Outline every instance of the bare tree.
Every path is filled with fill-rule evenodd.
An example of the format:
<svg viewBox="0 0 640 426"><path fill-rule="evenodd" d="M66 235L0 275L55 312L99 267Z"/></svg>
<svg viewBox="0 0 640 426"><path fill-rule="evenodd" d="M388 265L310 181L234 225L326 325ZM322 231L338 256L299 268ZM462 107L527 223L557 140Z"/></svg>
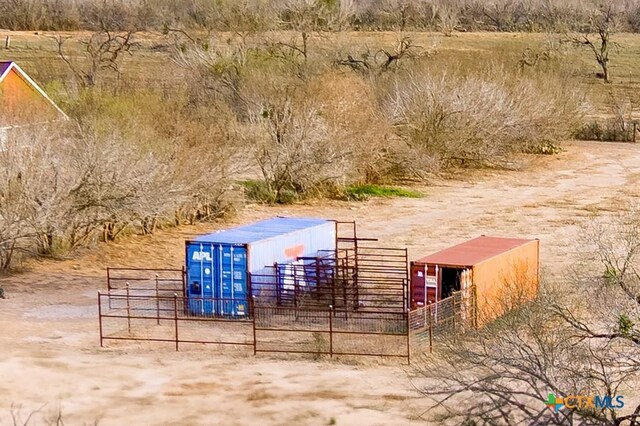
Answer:
<svg viewBox="0 0 640 426"><path fill-rule="evenodd" d="M414 44L413 40L408 36L401 36L393 50L381 48L374 53L370 49L356 56L348 54L346 58L340 59L336 61L336 65L347 66L359 73L367 75L374 73L379 74L397 68L405 60L432 56L438 51L435 43L432 49L427 50Z"/></svg>
<svg viewBox="0 0 640 426"><path fill-rule="evenodd" d="M590 49L602 71L598 76L602 78L606 83L610 83L609 58L611 51L619 49L619 45L612 40L612 36L615 32L617 28L617 12L613 3L605 2L600 4L589 16L589 24L591 29L596 32L596 37L595 41L590 33L585 33L580 35L574 34L569 36L569 41L578 46L583 46Z"/></svg>
<svg viewBox="0 0 640 426"><path fill-rule="evenodd" d="M95 33L87 40L79 41L84 47L85 65L75 61L65 52L64 46L65 42L71 38L58 35L53 38L57 44L57 54L65 63L73 73L81 87L94 87L101 72L108 70L115 72L119 81L121 74L121 66L123 54L132 54L132 49L138 45L132 40L135 30L130 30L123 33L113 33L108 30L102 30Z"/></svg>
<svg viewBox="0 0 640 426"><path fill-rule="evenodd" d="M276 41L271 43L271 50L274 55L284 59L291 60L301 56L303 63L307 65L309 57L309 45L312 34L324 29L328 29L331 16L325 4L320 0L288 0L279 12L280 20L280 25L285 29L295 31L295 37L288 41Z"/></svg>
<svg viewBox="0 0 640 426"><path fill-rule="evenodd" d="M497 31L508 31L512 30L515 16L514 12L515 4L515 0L492 0L483 5L482 10L484 17L489 20L491 26Z"/></svg>
<svg viewBox="0 0 640 426"><path fill-rule="evenodd" d="M335 10L331 11L332 18L331 19L331 23L334 29L338 31L342 31L348 28L350 24L350 20L354 17L356 10L355 0L339 0L336 5Z"/></svg>
<svg viewBox="0 0 640 426"><path fill-rule="evenodd" d="M410 0L385 0L382 4L381 8L382 12L391 22L392 27L397 31L403 32L414 23L416 16L415 2Z"/></svg>
<svg viewBox="0 0 640 426"><path fill-rule="evenodd" d="M440 0L434 4L434 12L436 16L438 29L447 37L451 36L459 23L460 17L460 4L454 0Z"/></svg>

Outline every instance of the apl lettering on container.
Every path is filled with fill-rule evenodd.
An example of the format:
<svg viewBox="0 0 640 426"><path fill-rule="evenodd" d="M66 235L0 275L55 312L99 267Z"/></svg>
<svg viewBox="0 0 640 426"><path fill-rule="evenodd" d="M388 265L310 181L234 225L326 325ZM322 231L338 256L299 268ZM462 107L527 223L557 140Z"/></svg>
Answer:
<svg viewBox="0 0 640 426"><path fill-rule="evenodd" d="M210 316L244 316L248 314L248 273L261 274L276 263L292 263L299 257L316 257L319 251L335 250L336 240L336 222L319 219L278 217L249 225L202 236L186 242L187 293L189 310L192 314Z"/></svg>

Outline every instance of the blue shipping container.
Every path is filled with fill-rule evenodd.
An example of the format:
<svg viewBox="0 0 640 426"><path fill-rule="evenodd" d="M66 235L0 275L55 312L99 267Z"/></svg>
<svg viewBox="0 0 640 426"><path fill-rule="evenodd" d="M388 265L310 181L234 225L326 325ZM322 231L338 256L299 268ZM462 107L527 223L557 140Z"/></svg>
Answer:
<svg viewBox="0 0 640 426"><path fill-rule="evenodd" d="M316 257L319 251L336 250L336 227L334 222L320 219L278 217L249 225L202 236L186 243L187 295L189 299L189 309L192 314L203 315L244 316L248 314L248 273L263 274L275 263L291 263L299 257ZM259 293L259 289L254 289L254 294Z"/></svg>

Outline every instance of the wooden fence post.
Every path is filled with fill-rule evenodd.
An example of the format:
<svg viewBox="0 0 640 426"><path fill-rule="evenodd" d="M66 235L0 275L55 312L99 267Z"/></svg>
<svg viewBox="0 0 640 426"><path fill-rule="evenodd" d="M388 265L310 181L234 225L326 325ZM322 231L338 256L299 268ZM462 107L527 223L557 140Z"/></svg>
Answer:
<svg viewBox="0 0 640 426"><path fill-rule="evenodd" d="M635 144L636 142L637 127L637 123L635 121L633 124L633 137L632 139Z"/></svg>
<svg viewBox="0 0 640 426"><path fill-rule="evenodd" d="M180 350L179 349L179 344L178 323L178 319L177 298L177 293L174 293L174 314L175 334L175 343L176 351Z"/></svg>
<svg viewBox="0 0 640 426"><path fill-rule="evenodd" d="M98 291L98 305L99 323L100 343L100 347L103 347L103 330L102 317L101 300L101 296L102 296L100 291Z"/></svg>
<svg viewBox="0 0 640 426"><path fill-rule="evenodd" d="M11 38L8 34L5 38L5 49L10 49L11 39Z"/></svg>

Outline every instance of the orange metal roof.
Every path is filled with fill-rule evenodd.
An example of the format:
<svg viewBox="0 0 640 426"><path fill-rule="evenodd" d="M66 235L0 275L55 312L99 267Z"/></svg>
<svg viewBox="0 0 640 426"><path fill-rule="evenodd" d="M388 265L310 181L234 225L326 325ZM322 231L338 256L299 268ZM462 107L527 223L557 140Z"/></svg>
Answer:
<svg viewBox="0 0 640 426"><path fill-rule="evenodd" d="M472 266L520 246L535 240L504 238L481 236L452 247L445 249L420 259L415 263L426 264L434 264L454 266Z"/></svg>
<svg viewBox="0 0 640 426"><path fill-rule="evenodd" d="M14 61L0 61L0 127L7 127L42 123L62 119L69 119L66 115L48 96L37 83L30 78Z"/></svg>

